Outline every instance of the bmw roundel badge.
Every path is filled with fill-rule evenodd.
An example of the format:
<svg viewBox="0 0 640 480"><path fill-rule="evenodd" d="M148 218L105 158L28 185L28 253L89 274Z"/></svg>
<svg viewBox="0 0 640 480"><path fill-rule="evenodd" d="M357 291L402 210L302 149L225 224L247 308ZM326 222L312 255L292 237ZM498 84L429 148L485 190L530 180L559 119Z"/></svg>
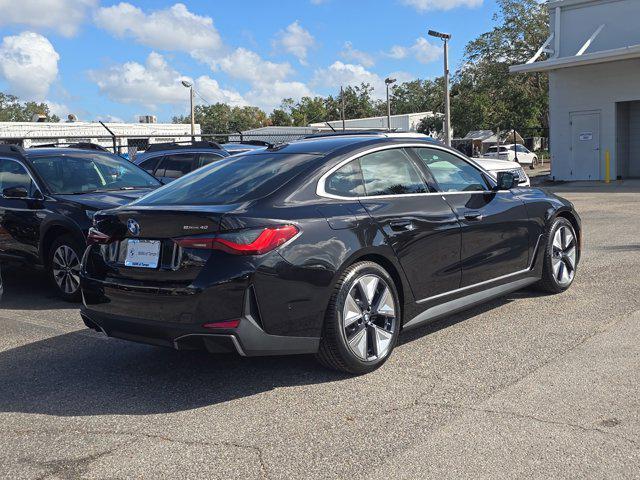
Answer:
<svg viewBox="0 0 640 480"><path fill-rule="evenodd" d="M137 221L133 219L129 219L127 222L127 226L129 231L132 235L137 236L140 234L140 227Z"/></svg>

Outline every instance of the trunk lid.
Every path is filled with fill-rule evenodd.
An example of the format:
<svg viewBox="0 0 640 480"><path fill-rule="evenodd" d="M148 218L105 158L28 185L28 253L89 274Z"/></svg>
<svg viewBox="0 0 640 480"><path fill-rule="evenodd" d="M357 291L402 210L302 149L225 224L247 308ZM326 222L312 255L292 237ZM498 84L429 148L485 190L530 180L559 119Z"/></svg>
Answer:
<svg viewBox="0 0 640 480"><path fill-rule="evenodd" d="M214 234L236 224L233 215L229 221L222 218L237 209L238 205L208 206L191 206L187 207L173 206L166 208L131 205L112 210L98 212L94 218L94 228L114 239L110 243L95 246L92 254L101 257L100 262L105 264L102 268L95 265L90 268L98 278L107 279L131 286L141 285L142 280L146 286L172 288L187 286L197 277L209 258L211 252L201 251L195 252L181 248L173 239L186 236L209 234ZM145 249L151 252L151 257L134 253ZM146 266L128 263L133 259L138 262L141 258Z"/></svg>

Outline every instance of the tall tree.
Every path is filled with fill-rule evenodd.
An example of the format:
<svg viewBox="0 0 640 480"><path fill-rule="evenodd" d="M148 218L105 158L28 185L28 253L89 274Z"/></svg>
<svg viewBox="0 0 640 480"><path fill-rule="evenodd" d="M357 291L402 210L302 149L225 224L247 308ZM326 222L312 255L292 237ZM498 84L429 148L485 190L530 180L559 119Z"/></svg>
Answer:
<svg viewBox="0 0 640 480"><path fill-rule="evenodd" d="M537 0L497 0L498 12L494 17L495 27L469 43L465 50L465 61L454 77L452 112L454 127L465 134L467 129L499 129L518 128L525 131L548 127L548 76L543 73L536 73L512 75L508 70L508 66L527 62L544 42L549 34L548 17L545 5Z"/></svg>
<svg viewBox="0 0 640 480"><path fill-rule="evenodd" d="M229 133L261 127L269 124L269 120L265 112L257 107L232 107L223 103L217 103L212 105L197 105L194 109L194 114L195 122L201 125L201 131L206 134L223 133ZM177 116L173 118L173 123L190 123L190 116Z"/></svg>
<svg viewBox="0 0 640 480"><path fill-rule="evenodd" d="M51 122L59 122L61 118L51 113L50 108L46 103L40 103L31 101L25 102L20 102L19 98L13 95L2 93L0 91L0 121L9 122L30 122L35 114L41 114L45 116L46 121Z"/></svg>

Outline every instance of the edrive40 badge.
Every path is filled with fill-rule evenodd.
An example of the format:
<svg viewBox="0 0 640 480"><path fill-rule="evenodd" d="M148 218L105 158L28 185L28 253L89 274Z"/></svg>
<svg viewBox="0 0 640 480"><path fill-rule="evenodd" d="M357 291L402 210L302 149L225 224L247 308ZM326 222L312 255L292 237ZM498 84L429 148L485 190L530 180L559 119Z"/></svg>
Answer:
<svg viewBox="0 0 640 480"><path fill-rule="evenodd" d="M128 229L132 235L137 236L140 234L140 227L137 221L133 219L128 219L127 224Z"/></svg>

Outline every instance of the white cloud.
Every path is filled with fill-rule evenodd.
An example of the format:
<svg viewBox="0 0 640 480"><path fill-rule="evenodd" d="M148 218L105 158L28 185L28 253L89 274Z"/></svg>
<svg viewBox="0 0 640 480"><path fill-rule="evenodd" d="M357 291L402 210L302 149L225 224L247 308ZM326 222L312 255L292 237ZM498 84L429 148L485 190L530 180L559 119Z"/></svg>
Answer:
<svg viewBox="0 0 640 480"><path fill-rule="evenodd" d="M437 60L442 54L443 50L441 46L432 44L425 37L419 37L412 46L408 47L394 45L386 55L395 59L403 59L412 56L421 63L425 64Z"/></svg>
<svg viewBox="0 0 640 480"><path fill-rule="evenodd" d="M299 24L297 20L288 26L285 30L281 30L276 36L276 40L273 41L274 48L281 48L298 58L301 64L306 65L308 50L315 45L315 40L313 36Z"/></svg>
<svg viewBox="0 0 640 480"><path fill-rule="evenodd" d="M49 108L50 113L57 115L62 121L66 120L68 115L72 112L69 107L65 104L60 103L49 100L45 100L45 102Z"/></svg>
<svg viewBox="0 0 640 480"><path fill-rule="evenodd" d="M236 49L235 51L219 60L219 65L222 70L229 75L235 78L246 80L253 84L258 83L270 83L283 80L293 72L291 65L288 63L276 63L264 60L256 53L252 51L241 47Z"/></svg>
<svg viewBox="0 0 640 480"><path fill-rule="evenodd" d="M423 12L435 10L449 10L460 7L477 7L482 5L483 0L402 0L403 4L413 7L420 12Z"/></svg>
<svg viewBox="0 0 640 480"><path fill-rule="evenodd" d="M178 3L168 8L147 13L130 3L122 2L114 6L100 8L95 15L95 21L98 26L121 38L132 37L139 43L155 49L186 52L199 59L206 60L213 56L217 55L224 45L221 38L210 17L196 15L188 10L184 4Z"/></svg>
<svg viewBox="0 0 640 480"><path fill-rule="evenodd" d="M237 48L235 51L219 60L219 68L231 77L247 81L251 86L249 91L242 96L251 105L255 105L267 110L272 109L280 105L282 99L290 97L296 99L306 96L313 96L312 92L304 83L286 80L293 73L293 69L289 63L276 63L265 60L253 51L243 48Z"/></svg>
<svg viewBox="0 0 640 480"><path fill-rule="evenodd" d="M106 115L98 115L96 118L97 121L101 121L107 123L125 123L125 120L120 117L108 114ZM137 118L134 120L137 121Z"/></svg>
<svg viewBox="0 0 640 480"><path fill-rule="evenodd" d="M313 83L321 86L334 88L341 86L358 86L363 83L368 83L375 87L380 85L383 81L380 76L368 70L361 65L347 64L340 61L336 61L326 69L318 69L315 73Z"/></svg>
<svg viewBox="0 0 640 480"><path fill-rule="evenodd" d="M196 78L194 86L196 90L203 98L196 97L196 102L200 104L202 99L211 104L219 102L226 103L233 106L242 106L247 105L247 101L237 91L222 89L216 80L204 75Z"/></svg>
<svg viewBox="0 0 640 480"><path fill-rule="evenodd" d="M48 39L41 35L31 32L24 32L18 35L4 37L0 47L0 76L9 84L10 92L24 99L43 100L48 93L50 85L56 80L58 73L58 62L60 57Z"/></svg>
<svg viewBox="0 0 640 480"><path fill-rule="evenodd" d="M26 25L35 29L52 29L65 36L72 36L76 34L80 25L84 20L88 11L96 6L98 0L0 0L0 25L17 24Z"/></svg>
<svg viewBox="0 0 640 480"><path fill-rule="evenodd" d="M301 82L289 81L277 81L272 83L263 83L257 84L248 92L245 95L246 100L252 105L257 106L267 111L267 112L279 106L284 98L292 98L296 100L306 96L312 97L316 95L311 91L307 85Z"/></svg>
<svg viewBox="0 0 640 480"><path fill-rule="evenodd" d="M386 93L386 87L383 78L377 74L368 70L361 65L347 64L337 61L325 69L320 69L316 70L312 83L315 86L320 86L337 90L341 86L360 86L363 82L371 85L374 89L372 94L374 98L381 99L385 97ZM398 84L414 79L415 77L408 72L392 72L389 76L396 79Z"/></svg>
<svg viewBox="0 0 640 480"><path fill-rule="evenodd" d="M372 67L375 63L373 56L363 51L358 50L354 48L351 42L345 42L343 49L340 53L340 55L344 60L348 61L352 61L365 67L368 68Z"/></svg>
<svg viewBox="0 0 640 480"><path fill-rule="evenodd" d="M148 57L144 65L136 62L128 62L102 70L89 72L89 76L98 86L101 92L106 95L112 100L119 103L140 104L153 109L162 104L181 105L188 101L188 92L181 83L183 80L194 82L191 78L184 76L169 66L164 57L153 51ZM204 75L195 80L195 88L208 101L212 103L219 102L234 104L244 104L242 97L237 91L222 89L216 81Z"/></svg>

